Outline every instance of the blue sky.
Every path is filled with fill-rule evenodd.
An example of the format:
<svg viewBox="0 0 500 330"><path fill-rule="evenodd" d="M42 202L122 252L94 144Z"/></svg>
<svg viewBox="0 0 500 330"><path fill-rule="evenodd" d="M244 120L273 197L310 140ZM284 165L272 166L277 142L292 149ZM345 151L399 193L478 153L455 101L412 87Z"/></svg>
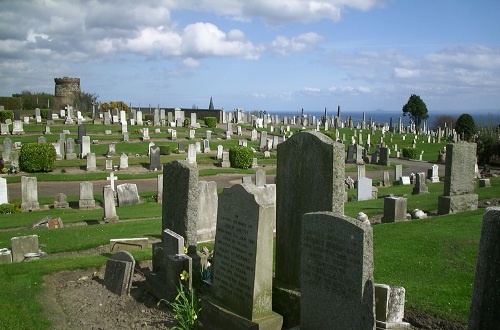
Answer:
<svg viewBox="0 0 500 330"><path fill-rule="evenodd" d="M54 93L54 77L80 77L82 91L98 94L100 101L122 100L135 106L192 107L206 108L212 96L216 108L277 111L321 111L326 107L334 112L338 104L349 112L382 110L399 112L412 93L420 95L431 111L458 113L482 110L500 114L500 1L324 0L193 0L135 1L131 0L21 1L0 0L0 95L6 96L25 90Z"/></svg>

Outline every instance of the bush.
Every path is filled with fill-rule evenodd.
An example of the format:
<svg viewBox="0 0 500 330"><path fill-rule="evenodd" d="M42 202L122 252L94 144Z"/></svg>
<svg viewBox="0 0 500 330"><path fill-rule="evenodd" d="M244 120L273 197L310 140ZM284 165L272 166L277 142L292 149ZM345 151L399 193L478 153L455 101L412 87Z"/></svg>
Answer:
<svg viewBox="0 0 500 330"><path fill-rule="evenodd" d="M31 172L47 172L51 171L55 168L56 162L56 152L54 148L51 144L47 143L29 143L27 144L23 144L20 151L19 162L19 166L22 171Z"/></svg>
<svg viewBox="0 0 500 330"><path fill-rule="evenodd" d="M472 138L475 133L476 129L476 126L474 120L471 115L467 114L463 114L461 115L460 115L456 122L455 131L461 136L463 135L465 140L468 141Z"/></svg>
<svg viewBox="0 0 500 330"><path fill-rule="evenodd" d="M47 109L41 109L40 111L40 115L42 119L47 119ZM52 118L49 119L52 120Z"/></svg>
<svg viewBox="0 0 500 330"><path fill-rule="evenodd" d="M215 117L205 117L204 120L206 126L210 128L215 128L217 124L217 118Z"/></svg>
<svg viewBox="0 0 500 330"><path fill-rule="evenodd" d="M9 110L0 110L0 122L4 124L6 119L10 119L13 120L14 116L13 111Z"/></svg>
<svg viewBox="0 0 500 330"><path fill-rule="evenodd" d="M251 147L236 146L229 149L229 155L231 167L236 168L247 169L251 167L253 162L253 153Z"/></svg>
<svg viewBox="0 0 500 330"><path fill-rule="evenodd" d="M149 122L154 123L154 114L145 114L144 117L145 121L151 121Z"/></svg>
<svg viewBox="0 0 500 330"><path fill-rule="evenodd" d="M402 153L404 158L414 159L418 159L417 158L418 153L416 148L415 148L405 147L407 148L403 148Z"/></svg>
<svg viewBox="0 0 500 330"><path fill-rule="evenodd" d="M4 204L0 204L0 214L6 214L15 213L15 209L14 204L11 204L8 203Z"/></svg>
<svg viewBox="0 0 500 330"><path fill-rule="evenodd" d="M159 149L160 147L160 155L169 155L171 152L171 147L168 145L164 146L160 146Z"/></svg>

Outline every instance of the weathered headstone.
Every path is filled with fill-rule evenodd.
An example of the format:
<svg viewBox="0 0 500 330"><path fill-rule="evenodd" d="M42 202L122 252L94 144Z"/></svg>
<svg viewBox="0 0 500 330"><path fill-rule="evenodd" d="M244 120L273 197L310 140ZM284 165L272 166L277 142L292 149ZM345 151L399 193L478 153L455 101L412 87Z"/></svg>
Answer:
<svg viewBox="0 0 500 330"><path fill-rule="evenodd" d="M301 241L302 251L301 258L302 262L301 283L301 312L300 329L358 329L375 329L375 304L373 270L373 235L370 223L345 216L326 212L316 212L303 215L302 222L302 237Z"/></svg>
<svg viewBox="0 0 500 330"><path fill-rule="evenodd" d="M37 177L31 177L21 176L21 186L22 196L21 211L24 212L31 211L39 209L38 194L37 183Z"/></svg>
<svg viewBox="0 0 500 330"><path fill-rule="evenodd" d="M79 197L79 209L88 209L95 208L95 202L93 192L93 184L94 183L86 181L88 182L81 182L80 184Z"/></svg>
<svg viewBox="0 0 500 330"><path fill-rule="evenodd" d="M495 329L500 329L500 316L499 312L500 308L500 283L499 279L500 269L500 232L500 207L489 207L484 213L475 274L473 291L470 308L468 330Z"/></svg>
<svg viewBox="0 0 500 330"><path fill-rule="evenodd" d="M89 171L94 171L97 169L96 166L96 157L95 153L88 153L87 156L87 163L86 170Z"/></svg>
<svg viewBox="0 0 500 330"><path fill-rule="evenodd" d="M394 181L399 182L403 174L402 173L402 165L398 164L396 165L394 165Z"/></svg>
<svg viewBox="0 0 500 330"><path fill-rule="evenodd" d="M3 141L2 159L5 161L10 161L10 157L12 150L12 142L10 138L6 137Z"/></svg>
<svg viewBox="0 0 500 330"><path fill-rule="evenodd" d="M229 155L229 152L222 152L222 160L221 167L224 168L229 168L231 167Z"/></svg>
<svg viewBox="0 0 500 330"><path fill-rule="evenodd" d="M89 153L91 152L90 147L90 136L82 136L82 142L80 145L80 158L86 158Z"/></svg>
<svg viewBox="0 0 500 330"><path fill-rule="evenodd" d="M266 172L263 170L257 170L255 173L255 183L257 187L262 187L266 185Z"/></svg>
<svg viewBox="0 0 500 330"><path fill-rule="evenodd" d="M127 169L128 167L128 155L124 153L120 156L120 167L119 165L120 170Z"/></svg>
<svg viewBox="0 0 500 330"><path fill-rule="evenodd" d="M379 165L386 166L390 166L389 156L390 152L390 149L386 147L383 147L379 149L380 155L378 162Z"/></svg>
<svg viewBox="0 0 500 330"><path fill-rule="evenodd" d="M372 198L372 179L365 177L360 178L362 179L358 179L357 183L357 187L356 191L357 195L357 199L358 201L371 200Z"/></svg>
<svg viewBox="0 0 500 330"><path fill-rule="evenodd" d="M197 245L197 239L198 201L199 194L198 189L198 170L196 166L182 160L180 161L173 161L165 164L163 171L163 184L165 188L163 195L162 218L162 230L169 229L183 236L187 245Z"/></svg>
<svg viewBox="0 0 500 330"><path fill-rule="evenodd" d="M218 197L217 190L217 185L215 181L199 181L198 185L199 189L198 206L197 237L199 242L208 241L212 241L215 239L217 216Z"/></svg>
<svg viewBox="0 0 500 330"><path fill-rule="evenodd" d="M188 147L188 154L187 161L192 164L196 164L196 160L197 156L196 151L196 145L192 144L189 144Z"/></svg>
<svg viewBox="0 0 500 330"><path fill-rule="evenodd" d="M24 260L26 254L31 253L39 253L38 235L30 235L26 236L13 237L11 238L12 256L12 262L20 262Z"/></svg>
<svg viewBox="0 0 500 330"><path fill-rule="evenodd" d="M160 157L160 147L158 146L152 146L150 149L150 162L149 169L150 171L154 171L161 170Z"/></svg>
<svg viewBox="0 0 500 330"><path fill-rule="evenodd" d="M118 251L107 260L104 278L104 286L110 291L120 296L125 295L129 295L132 283L135 265L135 260L129 252L125 251Z"/></svg>
<svg viewBox="0 0 500 330"><path fill-rule="evenodd" d="M103 187L103 205L104 213L103 220L106 222L115 222L119 220L119 219L116 213L116 208L115 204L114 191L111 187L110 185L107 185Z"/></svg>
<svg viewBox="0 0 500 330"><path fill-rule="evenodd" d="M6 204L9 202L8 198L8 194L7 181L5 178L1 178L0 176L0 205L2 204Z"/></svg>
<svg viewBox="0 0 500 330"><path fill-rule="evenodd" d="M140 203L140 201L136 184L129 183L125 183L123 184L117 185L116 189L117 191L118 205L120 206L124 206L138 204Z"/></svg>
<svg viewBox="0 0 500 330"><path fill-rule="evenodd" d="M428 176L431 182L434 183L439 182L439 177L438 166L439 165L435 164L428 170Z"/></svg>
<svg viewBox="0 0 500 330"><path fill-rule="evenodd" d="M219 329L281 329L282 323L282 316L272 311L272 293L273 233L271 224L275 214L274 206L265 199L262 191L252 184L236 185L224 190L220 196L217 223L217 231L214 254L217 258L213 272L212 295L202 300L203 316L206 320L206 324Z"/></svg>
<svg viewBox="0 0 500 330"><path fill-rule="evenodd" d="M475 174L474 170L476 162L476 143L460 142L448 144L446 148L447 152L444 183L444 191L443 195L438 197L438 215L449 214L462 212L468 210L476 210L478 206L478 195L474 194L475 182Z"/></svg>
<svg viewBox="0 0 500 330"><path fill-rule="evenodd" d="M276 252L275 279L273 289L273 307L276 312L284 316L284 326L289 328L300 324L300 279L301 269L300 262L301 248L299 243L301 239L301 216L306 213L320 211L330 211L343 216L344 210L344 200L345 154L343 145L318 132L300 132L278 145L277 154L276 195Z"/></svg>
<svg viewBox="0 0 500 330"><path fill-rule="evenodd" d="M114 143L110 143L108 146L107 156L109 157L117 155L116 154L116 145Z"/></svg>
<svg viewBox="0 0 500 330"><path fill-rule="evenodd" d="M65 142L65 159L69 160L72 159L76 159L77 157L77 155L75 149L75 143L74 139L70 138L68 138Z"/></svg>
<svg viewBox="0 0 500 330"><path fill-rule="evenodd" d="M157 177L157 203L162 203L163 197L163 174L159 174Z"/></svg>
<svg viewBox="0 0 500 330"><path fill-rule="evenodd" d="M381 220L383 223L387 223L401 221L406 220L407 203L407 199L402 197L384 197L384 214Z"/></svg>
<svg viewBox="0 0 500 330"><path fill-rule="evenodd" d="M376 319L377 329L392 329L403 330L411 328L410 324L404 321L403 323L405 298L405 288L396 286L391 286L384 284L375 284L376 315Z"/></svg>
<svg viewBox="0 0 500 330"><path fill-rule="evenodd" d="M69 207L69 203L67 201L67 196L63 193L58 193L56 196L54 204L54 208L67 208Z"/></svg>
<svg viewBox="0 0 500 330"><path fill-rule="evenodd" d="M422 173L417 173L416 176L415 185L412 192L413 195L418 194L430 193L429 192L427 185L426 187L425 178L425 173L421 172Z"/></svg>

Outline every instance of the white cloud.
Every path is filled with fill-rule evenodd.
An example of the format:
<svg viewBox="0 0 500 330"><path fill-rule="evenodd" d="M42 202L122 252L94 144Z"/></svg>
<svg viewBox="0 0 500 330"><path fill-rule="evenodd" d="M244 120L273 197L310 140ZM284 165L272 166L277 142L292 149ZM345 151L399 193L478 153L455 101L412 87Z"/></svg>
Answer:
<svg viewBox="0 0 500 330"><path fill-rule="evenodd" d="M420 70L416 69L412 69L406 68L397 67L395 68L394 69L394 76L397 78L412 78L419 77L420 75Z"/></svg>
<svg viewBox="0 0 500 330"><path fill-rule="evenodd" d="M188 67L199 67L201 65L199 61L190 57L183 59L183 64Z"/></svg>
<svg viewBox="0 0 500 330"><path fill-rule="evenodd" d="M283 55L289 55L289 53L306 51L314 49L317 43L321 42L324 38L318 34L313 32L308 32L297 36L290 39L283 36L277 36L271 43L271 48L277 52Z"/></svg>

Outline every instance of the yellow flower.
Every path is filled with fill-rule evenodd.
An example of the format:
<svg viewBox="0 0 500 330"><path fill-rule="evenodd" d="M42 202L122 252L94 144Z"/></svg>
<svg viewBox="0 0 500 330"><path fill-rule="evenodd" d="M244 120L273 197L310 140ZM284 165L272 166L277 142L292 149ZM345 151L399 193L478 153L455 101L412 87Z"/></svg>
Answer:
<svg viewBox="0 0 500 330"><path fill-rule="evenodd" d="M187 247L185 247L183 248L184 254L187 254L188 250Z"/></svg>
<svg viewBox="0 0 500 330"><path fill-rule="evenodd" d="M184 270L180 275L181 280L186 281L189 279L189 274L188 272Z"/></svg>

